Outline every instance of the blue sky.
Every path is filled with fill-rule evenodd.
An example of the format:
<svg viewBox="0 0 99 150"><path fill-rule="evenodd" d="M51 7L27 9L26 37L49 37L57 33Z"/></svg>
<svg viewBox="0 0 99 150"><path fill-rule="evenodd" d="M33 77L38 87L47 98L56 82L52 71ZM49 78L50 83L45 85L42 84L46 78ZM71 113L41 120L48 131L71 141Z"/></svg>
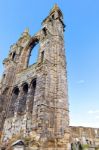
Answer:
<svg viewBox="0 0 99 150"><path fill-rule="evenodd" d="M98 70L99 62L99 0L42 0L0 0L0 76L2 75L3 69L2 62L5 57L7 57L10 45L11 45L17 41L24 29L28 27L30 30L30 34L32 35L38 31L41 27L41 23L43 19L47 16L50 10L56 2L63 12L64 16L64 21L66 25L65 38L65 43L67 62L68 79L68 83L70 110L70 125L80 125L86 126L99 127L99 90L98 92L99 86L99 68Z"/></svg>

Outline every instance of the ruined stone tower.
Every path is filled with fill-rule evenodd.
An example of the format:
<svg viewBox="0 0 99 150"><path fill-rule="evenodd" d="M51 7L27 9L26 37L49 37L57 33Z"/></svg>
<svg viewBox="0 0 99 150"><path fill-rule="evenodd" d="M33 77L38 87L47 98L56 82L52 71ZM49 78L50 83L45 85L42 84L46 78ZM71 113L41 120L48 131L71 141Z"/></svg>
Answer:
<svg viewBox="0 0 99 150"><path fill-rule="evenodd" d="M49 15L42 23L42 29L38 33L33 36L30 36L28 30L25 30L19 39L15 44L10 47L8 58L5 59L3 63L5 67L5 70L2 79L0 89L0 123L1 139L1 143L2 147L9 149L14 149L14 146L20 144L24 146L27 150L39 148L37 149L41 150L53 148L51 150L55 148L57 150L63 148L63 150L68 150L67 145L68 147L69 133L69 116L68 99L67 86L66 65L64 43L64 37L63 35L65 26L63 20L63 16L61 11L56 4L51 11ZM38 43L39 45L38 54L38 58L36 63L30 66L28 65L30 56L32 50Z"/></svg>

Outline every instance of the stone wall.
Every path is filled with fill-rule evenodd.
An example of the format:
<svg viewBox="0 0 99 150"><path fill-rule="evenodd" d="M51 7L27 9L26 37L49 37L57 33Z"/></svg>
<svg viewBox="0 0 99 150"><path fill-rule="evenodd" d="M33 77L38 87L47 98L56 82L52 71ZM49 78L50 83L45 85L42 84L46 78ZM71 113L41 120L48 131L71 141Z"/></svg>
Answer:
<svg viewBox="0 0 99 150"><path fill-rule="evenodd" d="M99 128L84 127L80 126L81 127L70 126L70 132L71 130L70 135L70 143L75 143L79 142L83 145L95 146L99 146Z"/></svg>
<svg viewBox="0 0 99 150"><path fill-rule="evenodd" d="M63 16L61 11L56 4L49 14L42 23L42 29L38 33L33 36L29 35L28 29L26 29L16 43L11 46L8 57L3 61L5 68L5 70L0 83L0 135L1 141L0 146L4 149L8 150L17 149L24 149L19 144L23 144L26 150L32 150L36 149L43 150L70 150L72 144L79 142L82 144L99 145L99 129L88 128L82 127L69 127L69 115L68 92L67 78L66 65L66 61L64 43L64 34L63 36L65 26L63 20ZM34 47L39 43L38 55L37 62L30 66L28 64L31 52Z"/></svg>
<svg viewBox="0 0 99 150"><path fill-rule="evenodd" d="M12 144L16 141L20 139L24 141L25 145L31 147L31 149L37 148L39 149L62 148L66 150L68 149L69 137L69 116L68 93L67 86L66 63L64 43L64 38L63 34L64 30L63 16L61 11L56 4L51 11L48 17L44 20L42 24L42 29L38 33L33 36L30 36L28 30L26 29L16 43L11 46L8 57L4 61L5 70L3 76L1 83L1 87L0 92L1 93L0 100L1 105L4 101L4 105L1 109L1 117L3 116L2 113L6 112L5 113L3 120L1 127L2 134L1 141L1 145L6 148L9 149ZM28 64L31 52L33 48L39 42L38 58L36 63L30 66Z"/></svg>

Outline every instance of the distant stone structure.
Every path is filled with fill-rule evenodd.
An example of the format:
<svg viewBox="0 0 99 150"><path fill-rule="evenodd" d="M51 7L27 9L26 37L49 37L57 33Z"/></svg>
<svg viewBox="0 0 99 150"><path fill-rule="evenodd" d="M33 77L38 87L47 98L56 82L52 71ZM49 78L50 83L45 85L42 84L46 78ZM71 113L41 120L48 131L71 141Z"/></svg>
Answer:
<svg viewBox="0 0 99 150"><path fill-rule="evenodd" d="M99 128L84 127L80 126L81 127L70 126L70 143L75 143L79 142L83 145L87 145L91 147L95 147L99 146Z"/></svg>
<svg viewBox="0 0 99 150"><path fill-rule="evenodd" d="M89 140L89 142L95 142L95 129L87 128L69 127L69 115L68 92L67 78L66 67L66 61L64 43L64 35L63 35L65 27L63 20L63 15L61 11L56 4L51 11L49 15L42 23L42 29L38 33L30 37L28 29L26 29L16 43L11 46L8 57L3 62L5 68L2 79L0 83L0 126L1 150L62 150L70 150L71 144L77 140L83 142L86 132L88 136L85 140ZM37 62L29 67L29 61L31 53L33 49L39 43L38 57ZM82 136L83 132L85 134ZM97 131L99 132L98 128Z"/></svg>

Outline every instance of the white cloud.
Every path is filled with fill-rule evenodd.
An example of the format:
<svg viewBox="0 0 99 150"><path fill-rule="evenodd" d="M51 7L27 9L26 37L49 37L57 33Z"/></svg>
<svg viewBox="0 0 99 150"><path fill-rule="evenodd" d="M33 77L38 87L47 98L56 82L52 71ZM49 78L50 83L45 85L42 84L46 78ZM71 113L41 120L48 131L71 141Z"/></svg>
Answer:
<svg viewBox="0 0 99 150"><path fill-rule="evenodd" d="M84 80L80 80L76 82L79 84L82 84L86 82Z"/></svg>
<svg viewBox="0 0 99 150"><path fill-rule="evenodd" d="M99 128L99 121L95 120L94 121L82 122L75 122L77 123L73 122L69 124L72 126L79 126L88 127ZM98 117L97 119L99 119Z"/></svg>
<svg viewBox="0 0 99 150"><path fill-rule="evenodd" d="M90 110L89 109L88 114L95 114L99 113L99 110Z"/></svg>
<svg viewBox="0 0 99 150"><path fill-rule="evenodd" d="M94 117L97 119L99 119L99 116Z"/></svg>

